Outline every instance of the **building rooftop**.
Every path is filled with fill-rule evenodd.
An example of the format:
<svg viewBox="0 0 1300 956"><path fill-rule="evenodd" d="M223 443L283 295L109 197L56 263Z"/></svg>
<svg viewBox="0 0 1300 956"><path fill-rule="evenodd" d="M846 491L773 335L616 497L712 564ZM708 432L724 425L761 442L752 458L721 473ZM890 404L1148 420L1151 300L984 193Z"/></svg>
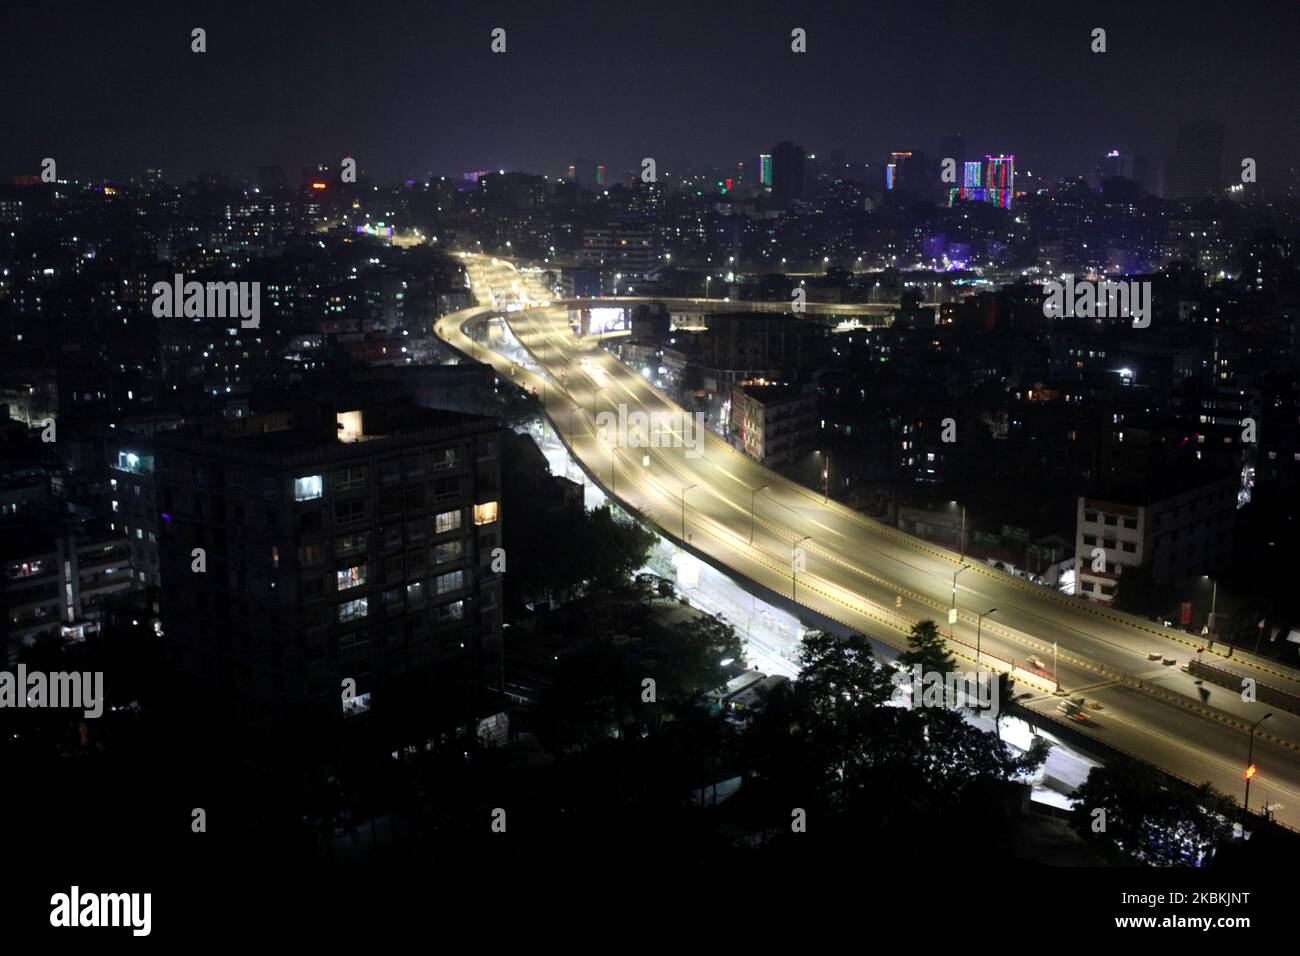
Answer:
<svg viewBox="0 0 1300 956"><path fill-rule="evenodd" d="M743 393L761 403L769 404L795 400L809 394L802 386L785 384L741 384L737 386Z"/></svg>
<svg viewBox="0 0 1300 956"><path fill-rule="evenodd" d="M328 404L298 411L290 422L272 418L264 430L214 434L208 429L188 428L155 436L151 444L155 449L205 455L220 450L223 457L271 465L363 457L376 451L376 444L389 449L439 442L497 430L496 419L459 412L421 408L413 405L391 404L335 413Z"/></svg>

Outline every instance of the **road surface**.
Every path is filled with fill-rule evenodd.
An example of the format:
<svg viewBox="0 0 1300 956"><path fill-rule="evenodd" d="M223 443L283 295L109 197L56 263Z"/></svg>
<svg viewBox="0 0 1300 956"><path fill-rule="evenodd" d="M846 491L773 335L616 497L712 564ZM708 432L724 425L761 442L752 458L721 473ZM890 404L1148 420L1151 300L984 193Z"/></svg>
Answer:
<svg viewBox="0 0 1300 956"><path fill-rule="evenodd" d="M1300 717L1208 684L1200 686L1180 669L1198 650L1190 636L1025 581L880 524L764 468L694 422L650 382L571 330L568 305L551 301L537 278L503 261L475 256L466 259L480 306L444 317L436 324L437 335L467 355L492 363L502 375L546 395L546 415L586 469L609 493L689 547L732 571L887 644L902 649L912 623L929 617L939 623L961 662L974 665L978 636L980 665L1013 672L1032 709L1057 720L1055 686L1101 704L1081 727L1085 733L1194 783L1208 782L1241 800L1249 726L1271 710L1272 716L1255 735L1252 807L1270 804L1277 820L1300 830ZM1300 694L1300 672L1240 653L1227 660L1218 647L1202 652L1207 662ZM503 307L510 330L534 361L518 366L504 355L506 342L473 342ZM619 303L611 299L573 304L581 308ZM651 421L641 428L633 412L644 412ZM947 624L955 593L957 623ZM795 571L795 548L803 549L801 569ZM632 428L608 427L631 416Z"/></svg>

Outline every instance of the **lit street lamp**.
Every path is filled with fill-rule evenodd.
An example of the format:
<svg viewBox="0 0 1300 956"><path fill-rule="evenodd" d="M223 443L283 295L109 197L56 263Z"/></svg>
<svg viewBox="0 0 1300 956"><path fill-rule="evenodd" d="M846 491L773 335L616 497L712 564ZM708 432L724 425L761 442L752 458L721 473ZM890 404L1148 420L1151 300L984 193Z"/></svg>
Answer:
<svg viewBox="0 0 1300 956"><path fill-rule="evenodd" d="M1257 770L1253 762L1253 740L1256 729L1261 723L1272 716L1271 712L1266 714L1253 724L1250 730L1247 765L1245 775L1246 783L1243 809L1245 814L1249 814L1249 800L1250 783Z"/></svg>

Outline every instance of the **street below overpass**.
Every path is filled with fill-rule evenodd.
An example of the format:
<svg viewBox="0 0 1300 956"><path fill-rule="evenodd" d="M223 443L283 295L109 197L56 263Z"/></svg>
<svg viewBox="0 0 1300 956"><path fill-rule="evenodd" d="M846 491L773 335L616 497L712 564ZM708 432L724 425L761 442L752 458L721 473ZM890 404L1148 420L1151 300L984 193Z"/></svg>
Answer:
<svg viewBox="0 0 1300 956"><path fill-rule="evenodd" d="M912 623L929 617L939 623L961 663L980 666L1013 672L1027 703L1045 722L1062 721L1054 686L1099 705L1076 730L1195 784L1207 781L1240 801L1243 795L1249 726L1268 713L1273 715L1255 734L1253 759L1259 770L1251 786L1251 807L1269 806L1278 821L1300 830L1300 716L1242 698L1240 693L1196 680L1181 669L1201 646L1191 636L1030 583L888 527L764 468L706 429L696 430L684 411L639 374L572 330L569 309L623 304L617 299L552 302L534 278L502 260L472 257L467 264L480 305L439 319L437 335L468 357L493 364L499 375L543 396L546 414L583 467L609 494L705 559L889 646L903 649ZM1241 652L1229 658L1218 644L1200 653L1205 662L1293 693L1300 693L1300 672ZM514 362L501 320L531 357L531 362ZM957 621L947 623L955 599Z"/></svg>

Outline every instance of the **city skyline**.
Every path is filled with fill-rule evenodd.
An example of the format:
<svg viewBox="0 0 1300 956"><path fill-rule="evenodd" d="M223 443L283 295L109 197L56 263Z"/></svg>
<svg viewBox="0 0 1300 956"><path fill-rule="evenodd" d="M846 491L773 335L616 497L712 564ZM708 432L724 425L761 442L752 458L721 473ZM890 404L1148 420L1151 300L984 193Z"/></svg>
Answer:
<svg viewBox="0 0 1300 956"><path fill-rule="evenodd" d="M1300 852L1300 370L1300 7L938 0L613 4L402 0L303 4L137 0L129 4L43 4L8 15L0 43L0 562L0 748L10 867L2 908L8 932L243 939L256 927L373 946L394 929L522 929L533 948L607 913L666 948L708 932L736 948L755 908L814 947L871 903L923 947L930 932L977 940L982 914L1014 910L985 934L1261 928L1286 919L1287 869ZM708 916L689 920L662 891L686 892Z"/></svg>

